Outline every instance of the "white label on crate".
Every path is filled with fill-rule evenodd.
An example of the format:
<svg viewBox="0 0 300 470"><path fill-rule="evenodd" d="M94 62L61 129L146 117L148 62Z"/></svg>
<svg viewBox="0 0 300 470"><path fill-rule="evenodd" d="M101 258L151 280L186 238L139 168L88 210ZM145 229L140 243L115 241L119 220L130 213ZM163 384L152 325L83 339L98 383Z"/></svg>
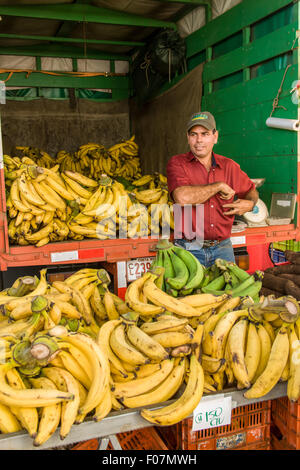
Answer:
<svg viewBox="0 0 300 470"><path fill-rule="evenodd" d="M193 413L193 422L192 431L197 431L216 427L225 425L229 425L231 422L232 400L232 396L226 397L222 396L217 398L203 397L198 405L195 409Z"/></svg>
<svg viewBox="0 0 300 470"><path fill-rule="evenodd" d="M76 250L77 251L73 251L59 252L51 253L51 262L55 263L56 262L70 261L77 260L79 259L78 255L78 251Z"/></svg>
<svg viewBox="0 0 300 470"><path fill-rule="evenodd" d="M126 274L126 262L124 261L119 261L121 262L117 262L117 274L118 288L120 288L127 287Z"/></svg>
<svg viewBox="0 0 300 470"><path fill-rule="evenodd" d="M246 244L246 238L245 236L241 236L239 237L231 237L230 239L232 243L232 245L241 245Z"/></svg>
<svg viewBox="0 0 300 470"><path fill-rule="evenodd" d="M291 201L285 200L278 200L277 203L278 206L287 207L289 207L291 205Z"/></svg>
<svg viewBox="0 0 300 470"><path fill-rule="evenodd" d="M127 279L128 281L132 281L137 279L141 277L141 275L149 270L151 265L153 261L153 258L149 257L150 258L138 258L127 262Z"/></svg>

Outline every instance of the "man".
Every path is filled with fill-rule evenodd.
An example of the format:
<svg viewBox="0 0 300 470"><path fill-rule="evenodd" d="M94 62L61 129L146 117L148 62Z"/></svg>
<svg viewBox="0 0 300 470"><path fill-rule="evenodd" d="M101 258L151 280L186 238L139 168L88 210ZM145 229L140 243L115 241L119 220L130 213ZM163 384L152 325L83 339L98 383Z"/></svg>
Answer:
<svg viewBox="0 0 300 470"><path fill-rule="evenodd" d="M213 148L218 140L218 133L215 120L211 113L206 111L193 114L187 125L187 138L190 149L188 153L172 156L167 165L167 175L169 192L174 202L181 206L192 205L192 229L193 235L192 239L186 239L186 223L179 227L182 237L177 239L175 243L192 252L204 266L211 266L218 257L230 261L235 261L233 247L230 239L232 227L235 215L240 215L253 210L259 196L254 184L238 164L229 158L214 153ZM204 207L204 221L196 218L196 209L197 205L204 205L197 208ZM178 234L178 224L174 229Z"/></svg>

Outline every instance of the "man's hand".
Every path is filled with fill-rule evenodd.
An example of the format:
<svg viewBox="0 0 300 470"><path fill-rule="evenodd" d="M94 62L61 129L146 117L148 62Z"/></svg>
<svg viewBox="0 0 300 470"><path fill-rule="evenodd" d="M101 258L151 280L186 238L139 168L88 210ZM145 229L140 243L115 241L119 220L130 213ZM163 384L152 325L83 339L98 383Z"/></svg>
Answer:
<svg viewBox="0 0 300 470"><path fill-rule="evenodd" d="M223 182L221 183L220 184L220 188L218 193L221 199L225 200L229 200L230 199L234 196L235 192L229 185Z"/></svg>
<svg viewBox="0 0 300 470"><path fill-rule="evenodd" d="M228 211L224 211L224 214L229 215L243 215L244 213L252 211L255 205L254 201L250 200L242 199L237 199L237 200L231 203L225 204L221 207L225 208L229 208L229 210Z"/></svg>

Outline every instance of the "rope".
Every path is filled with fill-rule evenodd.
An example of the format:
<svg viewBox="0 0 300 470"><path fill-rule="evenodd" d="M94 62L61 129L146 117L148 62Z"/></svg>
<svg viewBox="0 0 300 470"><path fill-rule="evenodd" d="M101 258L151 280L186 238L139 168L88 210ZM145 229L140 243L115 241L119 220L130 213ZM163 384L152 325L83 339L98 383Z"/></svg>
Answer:
<svg viewBox="0 0 300 470"><path fill-rule="evenodd" d="M80 78L87 77L106 76L104 77L120 76L124 76L128 75L125 73L99 72L95 73L89 72L57 72L45 71L39 70L41 71L22 69L0 69L0 74L6 73L10 74L8 76L3 82L7 82L13 75L15 73L26 73L26 78L30 78L28 77L33 73L40 73L55 76L68 76Z"/></svg>
<svg viewBox="0 0 300 470"><path fill-rule="evenodd" d="M146 79L147 83L147 87L149 87L149 82L148 71L151 64L150 54L148 53L146 53L144 57L144 63L143 61L140 65L140 69L143 70L145 70Z"/></svg>
<svg viewBox="0 0 300 470"><path fill-rule="evenodd" d="M281 84L279 88L276 96L273 101L272 111L271 112L270 116L271 118L276 108L281 108L285 110L287 109L283 106L279 106L278 104L279 100L280 93L281 94L284 81L288 70L291 66L291 64L288 64L286 68L284 74Z"/></svg>
<svg viewBox="0 0 300 470"><path fill-rule="evenodd" d="M280 94L281 94L284 81L288 70L291 66L291 64L287 65L284 73L282 81L276 96L273 102L272 110L270 116L271 118L273 114L275 110L275 109L280 108L287 110L284 106L280 106L278 105L279 99ZM297 35L294 40L292 45L291 50L294 50L295 48L295 44L298 38ZM298 48L297 46L296 50Z"/></svg>

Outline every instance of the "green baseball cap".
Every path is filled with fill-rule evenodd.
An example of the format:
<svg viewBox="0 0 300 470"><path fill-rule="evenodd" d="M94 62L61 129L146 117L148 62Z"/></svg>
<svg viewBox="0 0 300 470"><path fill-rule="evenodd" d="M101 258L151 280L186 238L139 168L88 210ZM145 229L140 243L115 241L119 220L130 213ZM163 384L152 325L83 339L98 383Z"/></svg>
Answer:
<svg viewBox="0 0 300 470"><path fill-rule="evenodd" d="M189 120L187 126L187 132L194 126L199 125L204 127L209 130L217 129L216 128L216 124L214 116L209 112L208 111L204 111L202 112L194 113Z"/></svg>

